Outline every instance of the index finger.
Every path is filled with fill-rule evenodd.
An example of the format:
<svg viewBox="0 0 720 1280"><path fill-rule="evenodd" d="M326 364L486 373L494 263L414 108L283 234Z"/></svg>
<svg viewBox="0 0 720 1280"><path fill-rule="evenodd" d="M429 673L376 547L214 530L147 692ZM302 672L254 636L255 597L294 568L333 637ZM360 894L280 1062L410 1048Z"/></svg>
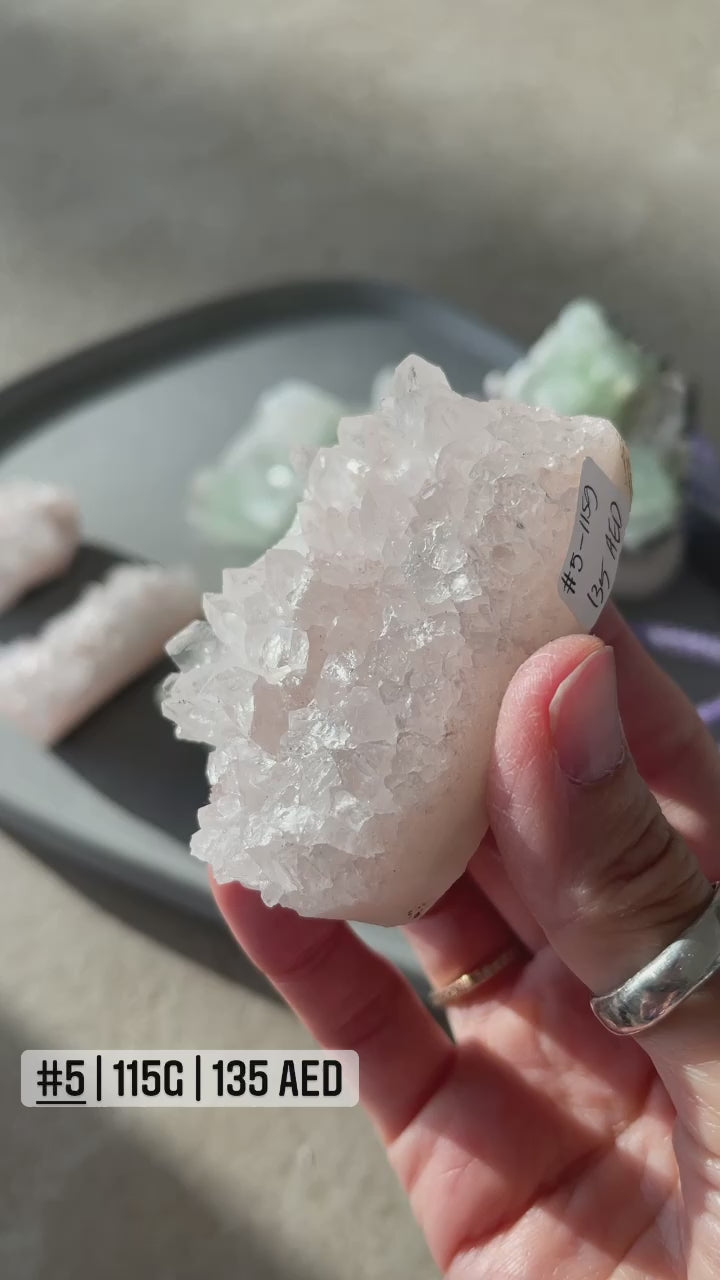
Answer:
<svg viewBox="0 0 720 1280"><path fill-rule="evenodd" d="M259 967L322 1045L335 1049L355 1049L360 1055L360 1095L387 1143L393 1140L407 1127L444 1081L454 1062L454 1047L402 975L363 943L343 922L303 918L282 907L268 908L257 893L236 883L218 884L210 878L217 904L235 937L250 959Z"/></svg>

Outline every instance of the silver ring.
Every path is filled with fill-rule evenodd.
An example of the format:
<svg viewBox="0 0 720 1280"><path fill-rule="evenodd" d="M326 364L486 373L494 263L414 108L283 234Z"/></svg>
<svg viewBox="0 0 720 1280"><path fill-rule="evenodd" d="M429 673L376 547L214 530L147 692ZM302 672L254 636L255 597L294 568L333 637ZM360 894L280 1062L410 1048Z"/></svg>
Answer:
<svg viewBox="0 0 720 1280"><path fill-rule="evenodd" d="M720 971L720 882L717 882L710 904L697 920L677 939L668 946L653 960L615 990L593 998L590 1005L603 1026L615 1034L633 1036L654 1025L663 1019Z"/></svg>

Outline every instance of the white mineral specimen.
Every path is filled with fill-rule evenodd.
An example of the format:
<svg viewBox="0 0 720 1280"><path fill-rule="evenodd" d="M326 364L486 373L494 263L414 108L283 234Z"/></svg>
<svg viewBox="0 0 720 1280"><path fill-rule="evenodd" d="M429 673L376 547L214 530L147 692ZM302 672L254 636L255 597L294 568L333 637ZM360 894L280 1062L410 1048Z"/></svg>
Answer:
<svg viewBox="0 0 720 1280"><path fill-rule="evenodd" d="M31 481L19 480L3 485L0 491L0 611L8 608L33 587L64 572L76 552L80 535L80 518L77 505L70 495L50 485Z"/></svg>
<svg viewBox="0 0 720 1280"><path fill-rule="evenodd" d="M11 721L28 736L45 745L57 742L90 714L159 659L170 636L200 613L200 593L191 571L148 565L123 565L111 571L104 580L87 588L76 603L52 619L36 637L21 639L0 647L0 717Z"/></svg>
<svg viewBox="0 0 720 1280"><path fill-rule="evenodd" d="M337 446L320 450L310 468L305 495L289 533L250 568L225 571L222 593L205 596L206 622L195 622L168 647L181 672L168 678L162 707L182 736L210 743L211 802L201 812L191 851L211 864L219 881L238 880L300 913L393 925L422 914L461 874L486 829L485 781L498 707L512 672L537 646L580 627L558 594L558 578L571 538L582 462L588 455L626 492L630 484L625 449L615 429L606 421L587 418L563 419L544 409L466 399L452 391L441 371L412 356L397 369L390 395L376 414L342 421Z"/></svg>

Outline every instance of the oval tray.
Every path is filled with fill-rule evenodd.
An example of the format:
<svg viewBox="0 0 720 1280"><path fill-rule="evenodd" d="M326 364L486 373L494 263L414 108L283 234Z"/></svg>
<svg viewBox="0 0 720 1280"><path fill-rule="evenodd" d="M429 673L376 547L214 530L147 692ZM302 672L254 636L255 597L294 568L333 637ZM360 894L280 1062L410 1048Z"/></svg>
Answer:
<svg viewBox="0 0 720 1280"><path fill-rule="evenodd" d="M400 287L370 283L319 282L270 288L211 303L88 349L26 378L0 392L0 482L20 474L65 485L79 496L88 540L68 576L36 592L0 619L0 641L34 630L114 562L134 558L194 563L206 588L216 587L225 556L200 544L184 522L183 509L190 474L219 451L244 420L261 390L287 376L306 377L349 401L363 403L377 369L413 351L442 366L456 389L481 394L484 375L492 368L508 366L519 352L513 343L462 312ZM177 741L155 707L154 690L168 667L161 664L98 711L54 751L42 750L6 726L0 728L0 820L21 838L203 914L214 914L205 867L186 853L197 809L206 799L203 750ZM689 577L671 608L691 609L695 623L718 617L718 597L698 579ZM361 936L419 980L410 951L399 931L360 927ZM706 688L692 687L693 696L709 696L717 687L712 673Z"/></svg>

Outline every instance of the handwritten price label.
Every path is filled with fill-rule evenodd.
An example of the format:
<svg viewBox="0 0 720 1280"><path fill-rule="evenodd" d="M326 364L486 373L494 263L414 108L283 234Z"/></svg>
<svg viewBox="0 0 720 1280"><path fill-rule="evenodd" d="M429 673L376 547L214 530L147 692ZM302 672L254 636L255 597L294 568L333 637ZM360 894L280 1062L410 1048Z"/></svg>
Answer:
<svg viewBox="0 0 720 1280"><path fill-rule="evenodd" d="M558 583L559 594L586 631L592 630L612 591L630 510L629 500L591 458L586 458L582 469L575 520L570 545Z"/></svg>

